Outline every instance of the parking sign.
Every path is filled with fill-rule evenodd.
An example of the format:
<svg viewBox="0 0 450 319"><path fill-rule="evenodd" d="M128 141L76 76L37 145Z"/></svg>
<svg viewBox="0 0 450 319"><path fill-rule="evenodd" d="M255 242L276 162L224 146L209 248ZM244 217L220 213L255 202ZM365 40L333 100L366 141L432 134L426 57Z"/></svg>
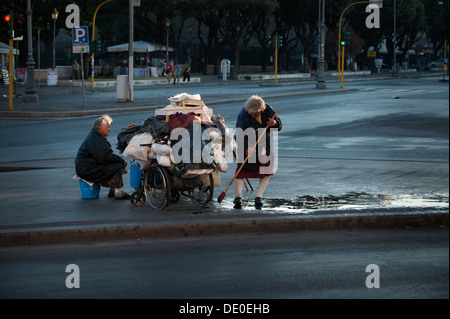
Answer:
<svg viewBox="0 0 450 319"><path fill-rule="evenodd" d="M79 27L73 27L72 29L72 33L73 53L88 53L90 52L89 47L89 36L88 27L86 26L81 26Z"/></svg>

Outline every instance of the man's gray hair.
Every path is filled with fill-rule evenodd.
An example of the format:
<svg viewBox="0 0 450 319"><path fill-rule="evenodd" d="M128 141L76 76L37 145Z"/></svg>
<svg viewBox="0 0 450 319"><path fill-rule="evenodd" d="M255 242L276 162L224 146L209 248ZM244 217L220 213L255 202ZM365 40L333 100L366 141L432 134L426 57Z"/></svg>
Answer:
<svg viewBox="0 0 450 319"><path fill-rule="evenodd" d="M264 100L260 97L256 95L253 95L253 96L249 98L245 104L245 109L249 114L264 111L266 108L266 104Z"/></svg>
<svg viewBox="0 0 450 319"><path fill-rule="evenodd" d="M108 115L102 115L101 117L97 118L95 122L94 123L93 128L97 130L101 128L103 126L107 124L111 124L113 121L113 119Z"/></svg>

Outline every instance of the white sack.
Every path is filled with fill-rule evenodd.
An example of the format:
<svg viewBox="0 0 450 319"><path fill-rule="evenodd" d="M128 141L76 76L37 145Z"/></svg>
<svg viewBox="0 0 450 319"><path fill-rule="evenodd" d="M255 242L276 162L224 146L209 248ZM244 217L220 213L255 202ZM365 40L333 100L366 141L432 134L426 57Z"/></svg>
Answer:
<svg viewBox="0 0 450 319"><path fill-rule="evenodd" d="M164 167L172 167L173 165L170 159L170 156L168 155L159 155L158 153L157 158L158 164Z"/></svg>
<svg viewBox="0 0 450 319"><path fill-rule="evenodd" d="M124 151L122 156L132 159L147 161L148 159L148 154L151 146L141 146L141 144L151 144L153 140L152 134L148 133L142 133L137 135L133 136Z"/></svg>
<svg viewBox="0 0 450 319"><path fill-rule="evenodd" d="M152 145L152 152L153 152L159 155L170 155L171 151L171 147L169 145L165 144L160 144L156 143Z"/></svg>

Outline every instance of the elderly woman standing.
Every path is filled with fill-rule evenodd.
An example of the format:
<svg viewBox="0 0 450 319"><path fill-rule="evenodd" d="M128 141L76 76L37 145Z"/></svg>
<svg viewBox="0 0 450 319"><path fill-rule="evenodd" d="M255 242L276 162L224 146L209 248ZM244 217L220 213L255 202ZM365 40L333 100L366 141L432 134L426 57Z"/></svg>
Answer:
<svg viewBox="0 0 450 319"><path fill-rule="evenodd" d="M236 196L234 200L234 208L238 209L242 208L242 189L245 179L252 178L256 178L260 179L258 191L255 198L255 208L260 210L263 206L263 202L262 197L267 186L270 178L273 174L273 164L269 160L271 142L272 136L270 130L274 128L280 131L282 127L282 123L280 118L277 114L273 120L272 118L276 113L272 107L266 103L261 97L255 95L250 97L241 111L238 116L236 124L236 135L239 152L237 163L237 171L249 154L249 159L244 165L242 169L236 177ZM268 125L268 128L265 133L265 141L263 137L255 148L254 145L258 139L258 131L264 130ZM254 135L254 141L248 138L249 135Z"/></svg>
<svg viewBox="0 0 450 319"><path fill-rule="evenodd" d="M76 173L80 178L90 182L97 183L101 186L111 188L108 197L115 197L116 200L130 199L130 196L122 190L123 185L123 180L122 175L127 165L126 161L120 157L114 154L110 144L106 138L111 130L112 118L107 115L103 115L96 120L91 131L80 147L75 161Z"/></svg>

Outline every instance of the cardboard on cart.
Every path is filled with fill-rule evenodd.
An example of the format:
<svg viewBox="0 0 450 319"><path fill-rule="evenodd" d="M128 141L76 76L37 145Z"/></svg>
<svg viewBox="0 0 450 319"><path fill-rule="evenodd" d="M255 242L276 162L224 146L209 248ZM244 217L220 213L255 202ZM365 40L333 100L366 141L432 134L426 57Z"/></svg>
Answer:
<svg viewBox="0 0 450 319"><path fill-rule="evenodd" d="M165 116L167 122L169 121L170 117L170 115L178 113L187 114L192 112L200 116L201 119L207 121L211 121L211 118L213 114L213 109L209 108L205 106L201 107L191 107L185 106L187 107L169 105L167 107L155 110L155 115L156 117L161 116Z"/></svg>

